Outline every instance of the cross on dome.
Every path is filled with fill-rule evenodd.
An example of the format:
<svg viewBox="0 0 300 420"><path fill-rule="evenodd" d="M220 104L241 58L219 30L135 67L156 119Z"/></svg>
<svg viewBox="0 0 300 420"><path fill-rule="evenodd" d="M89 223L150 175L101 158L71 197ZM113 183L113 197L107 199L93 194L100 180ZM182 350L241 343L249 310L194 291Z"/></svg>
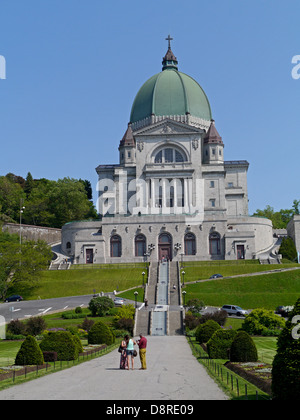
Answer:
<svg viewBox="0 0 300 420"><path fill-rule="evenodd" d="M164 39L168 41L168 50L164 58L162 63L163 65L163 70L168 69L173 69L178 70L177 64L178 64L177 58L176 58L171 49L171 40L173 40L173 39L169 34L167 38Z"/></svg>
<svg viewBox="0 0 300 420"><path fill-rule="evenodd" d="M170 41L174 39L169 35L168 36L165 40L169 41L168 42L168 49L171 49L171 42Z"/></svg>

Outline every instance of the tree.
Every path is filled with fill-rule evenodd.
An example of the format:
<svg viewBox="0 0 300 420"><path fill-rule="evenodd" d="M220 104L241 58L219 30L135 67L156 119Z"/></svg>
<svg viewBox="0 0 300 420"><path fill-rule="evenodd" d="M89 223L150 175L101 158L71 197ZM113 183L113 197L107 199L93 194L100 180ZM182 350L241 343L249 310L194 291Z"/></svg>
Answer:
<svg viewBox="0 0 300 420"><path fill-rule="evenodd" d="M55 186L50 193L49 198L49 211L55 215L55 227L61 227L67 222L97 217L97 213L92 203L87 199L87 195L83 183L77 180L68 178L58 180Z"/></svg>
<svg viewBox="0 0 300 420"><path fill-rule="evenodd" d="M25 183L24 188L24 192L25 192L27 197L28 197L32 190L34 186L34 181L32 176L30 172L28 172Z"/></svg>
<svg viewBox="0 0 300 420"><path fill-rule="evenodd" d="M277 229L281 229L281 228L285 229L288 223L295 214L299 214L299 212L300 200L294 200L293 205L291 209L282 209L279 211L275 212L273 207L269 205L266 206L264 210L257 209L253 216L265 217L271 220L273 225L273 228Z"/></svg>
<svg viewBox="0 0 300 420"><path fill-rule="evenodd" d="M241 328L249 334L253 335L261 335L265 333L269 330L272 330L275 334L275 332L279 332L281 328L285 327L285 320L277 315L273 311L260 308L258 308L253 310L250 314L246 316L245 320L244 320Z"/></svg>
<svg viewBox="0 0 300 420"><path fill-rule="evenodd" d="M286 258L292 261L294 261L297 257L297 251L295 245L293 241L290 237L286 237L288 238L283 238L281 244L279 251L279 254L281 254L283 258Z"/></svg>
<svg viewBox="0 0 300 420"><path fill-rule="evenodd" d="M51 248L44 241L38 240L40 241L29 241L23 242L21 246L17 241L6 241L0 242L0 298L4 299L7 293L8 289L13 287L17 284L28 284L33 285L39 280L41 271L47 268L52 257Z"/></svg>
<svg viewBox="0 0 300 420"><path fill-rule="evenodd" d="M300 213L299 207L300 205L300 200L295 200L297 199L293 200L293 204L292 209L293 207L294 214L299 215Z"/></svg>
<svg viewBox="0 0 300 420"><path fill-rule="evenodd" d="M297 401L300 394L300 340L298 330L299 332L300 308L300 297L295 304L293 310L290 314L285 326L280 335L277 342L277 352L273 360L272 373L272 392L274 400L284 400ZM298 321L298 326L296 325Z"/></svg>
<svg viewBox="0 0 300 420"><path fill-rule="evenodd" d="M15 221L19 221L20 211L20 204L21 200L24 200L25 196L24 192L20 184L14 182L10 179L4 176L0 177L0 200L1 212Z"/></svg>
<svg viewBox="0 0 300 420"><path fill-rule="evenodd" d="M91 299L89 303L89 309L92 313L92 316L106 316L110 309L114 307L114 305L113 300L106 296L102 296L104 297L99 297Z"/></svg>

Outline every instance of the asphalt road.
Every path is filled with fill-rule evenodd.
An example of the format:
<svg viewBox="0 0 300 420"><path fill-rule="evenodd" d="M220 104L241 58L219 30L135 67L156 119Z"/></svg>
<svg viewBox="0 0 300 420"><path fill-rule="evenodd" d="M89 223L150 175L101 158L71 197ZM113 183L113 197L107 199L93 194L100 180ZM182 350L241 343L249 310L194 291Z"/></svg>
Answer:
<svg viewBox="0 0 300 420"><path fill-rule="evenodd" d="M43 315L48 314L52 312L57 312L65 310L72 309L78 306L87 306L93 295L88 295L84 296L80 296L59 298L52 299L36 300L31 300L18 302L0 303L0 316L3 316L7 322L13 319L24 319L28 318L32 316Z"/></svg>
<svg viewBox="0 0 300 420"><path fill-rule="evenodd" d="M184 336L147 336L148 342L146 358L147 362L147 370L139 370L140 366L139 357L135 359L134 370L119 370L120 355L117 349L108 354L62 371L57 372L19 385L14 386L0 392L0 400L101 400L110 401L125 400L134 405L138 405L135 401L142 400L224 400L229 399L208 374L205 369L192 354L189 344Z"/></svg>

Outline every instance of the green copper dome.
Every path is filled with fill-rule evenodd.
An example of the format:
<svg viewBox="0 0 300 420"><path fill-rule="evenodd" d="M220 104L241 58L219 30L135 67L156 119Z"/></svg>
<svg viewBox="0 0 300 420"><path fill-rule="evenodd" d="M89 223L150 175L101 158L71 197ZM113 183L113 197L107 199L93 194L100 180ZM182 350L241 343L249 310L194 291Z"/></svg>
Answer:
<svg viewBox="0 0 300 420"><path fill-rule="evenodd" d="M153 76L145 82L136 95L131 111L130 122L134 123L152 115L159 116L166 116L185 115L188 113L193 116L209 121L212 119L211 108L207 96L201 87L194 79L187 75L178 71L177 66L177 60L171 50L169 45L168 51L163 60L163 71Z"/></svg>

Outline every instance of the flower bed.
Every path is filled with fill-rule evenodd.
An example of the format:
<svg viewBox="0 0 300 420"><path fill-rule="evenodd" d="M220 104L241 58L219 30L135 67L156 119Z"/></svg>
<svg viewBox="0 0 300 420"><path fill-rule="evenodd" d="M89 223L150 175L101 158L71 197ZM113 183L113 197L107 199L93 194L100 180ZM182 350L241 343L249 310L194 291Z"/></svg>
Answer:
<svg viewBox="0 0 300 420"><path fill-rule="evenodd" d="M31 372L38 371L45 369L52 365L45 363L43 365L33 366L25 365L27 366L17 366L17 365L2 367L0 369L0 381L16 377L17 376L26 375ZM99 351L104 350L108 346L105 344L101 345L90 345L84 347L84 352L79 354L79 357L83 357L91 355Z"/></svg>
<svg viewBox="0 0 300 420"><path fill-rule="evenodd" d="M256 362L240 363L226 362L225 366L237 374L256 386L263 391L270 395L272 394L271 390L272 378L272 365L260 362Z"/></svg>

